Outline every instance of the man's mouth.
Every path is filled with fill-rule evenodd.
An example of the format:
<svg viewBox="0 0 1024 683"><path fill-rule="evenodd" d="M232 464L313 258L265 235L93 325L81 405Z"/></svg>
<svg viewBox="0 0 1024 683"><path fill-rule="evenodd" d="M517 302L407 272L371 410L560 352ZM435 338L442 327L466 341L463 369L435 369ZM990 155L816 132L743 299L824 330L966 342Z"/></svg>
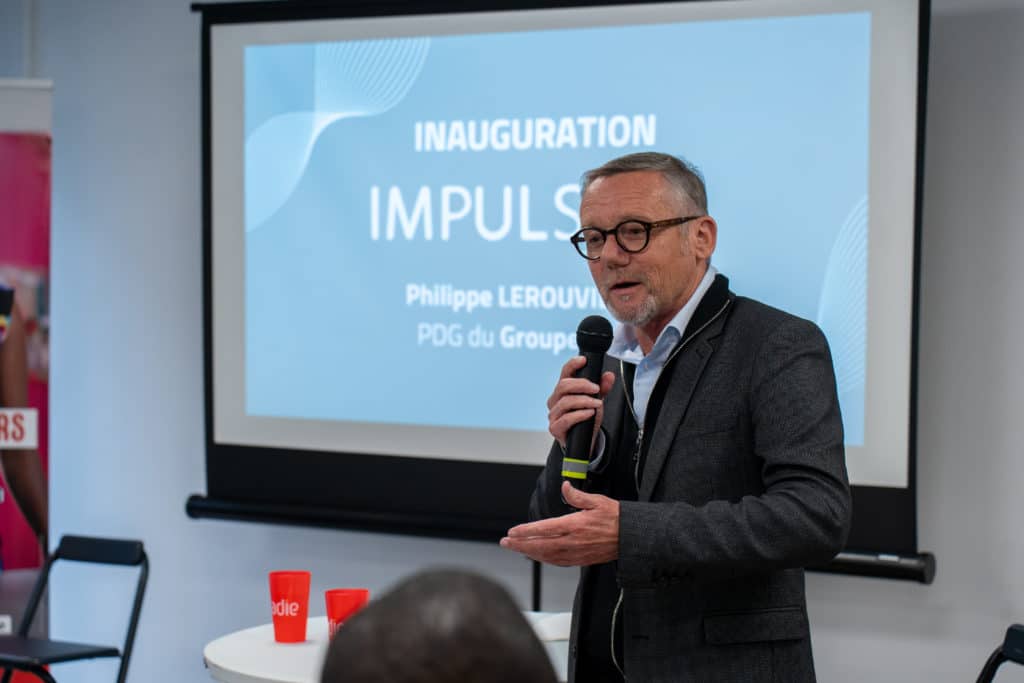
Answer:
<svg viewBox="0 0 1024 683"><path fill-rule="evenodd" d="M631 289L640 285L640 282L636 281L623 281L614 284L610 287L610 291L615 292L625 292Z"/></svg>

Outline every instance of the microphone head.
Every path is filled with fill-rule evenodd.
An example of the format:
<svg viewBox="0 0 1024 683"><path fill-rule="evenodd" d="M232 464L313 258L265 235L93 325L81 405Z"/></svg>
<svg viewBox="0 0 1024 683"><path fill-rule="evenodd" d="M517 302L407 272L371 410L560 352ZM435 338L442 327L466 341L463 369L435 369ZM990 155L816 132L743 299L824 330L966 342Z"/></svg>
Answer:
<svg viewBox="0 0 1024 683"><path fill-rule="evenodd" d="M583 319L577 328L577 342L580 353L606 353L611 344L613 335L611 323L602 316L594 315Z"/></svg>

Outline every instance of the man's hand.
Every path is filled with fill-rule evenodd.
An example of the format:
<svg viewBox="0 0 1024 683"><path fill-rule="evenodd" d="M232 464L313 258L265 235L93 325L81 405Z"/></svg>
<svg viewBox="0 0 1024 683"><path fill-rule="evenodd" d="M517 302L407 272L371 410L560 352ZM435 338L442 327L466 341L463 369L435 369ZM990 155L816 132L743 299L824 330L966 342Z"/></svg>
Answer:
<svg viewBox="0 0 1024 683"><path fill-rule="evenodd" d="M566 445L566 436L570 427L594 416L595 421L594 435L599 431L603 416L603 398L614 386L614 374L610 372L603 373L600 387L586 379L573 377L574 373L585 366L587 360L582 356L574 356L564 365L555 388L547 402L549 422L549 432L564 449Z"/></svg>
<svg viewBox="0 0 1024 683"><path fill-rule="evenodd" d="M562 516L519 525L510 529L500 543L502 547L521 553L535 560L561 566L581 566L605 563L618 558L619 544L619 502L606 496L579 491L567 482L562 483L562 494L566 502L580 511Z"/></svg>

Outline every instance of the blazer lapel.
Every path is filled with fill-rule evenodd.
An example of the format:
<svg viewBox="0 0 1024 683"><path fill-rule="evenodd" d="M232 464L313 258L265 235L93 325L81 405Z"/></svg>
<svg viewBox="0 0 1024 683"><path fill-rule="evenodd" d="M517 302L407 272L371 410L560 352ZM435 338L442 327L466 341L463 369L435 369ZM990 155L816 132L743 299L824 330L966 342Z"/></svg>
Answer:
<svg viewBox="0 0 1024 683"><path fill-rule="evenodd" d="M639 501L649 501L659 478L674 437L685 416L697 384L715 348L708 338L701 338L680 350L669 370L671 376L658 380L671 382L660 411L647 453L639 496Z"/></svg>
<svg viewBox="0 0 1024 683"><path fill-rule="evenodd" d="M699 305L674 356L657 382L669 382L648 448L638 498L641 502L650 500L666 460L673 439L685 416L697 385L715 349L714 340L722 333L731 299L728 289L728 280L719 274Z"/></svg>

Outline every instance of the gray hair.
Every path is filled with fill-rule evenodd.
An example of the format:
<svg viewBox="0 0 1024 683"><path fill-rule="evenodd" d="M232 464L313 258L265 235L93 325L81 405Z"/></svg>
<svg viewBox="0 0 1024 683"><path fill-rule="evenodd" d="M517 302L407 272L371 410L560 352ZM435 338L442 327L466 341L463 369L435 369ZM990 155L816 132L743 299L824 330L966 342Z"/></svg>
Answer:
<svg viewBox="0 0 1024 683"><path fill-rule="evenodd" d="M701 213L707 213L707 198L704 180L699 170L694 166L681 158L658 152L640 152L619 157L611 160L599 167L585 172L581 180L581 197L585 194L591 184L597 179L628 172L653 171L660 173L680 194L682 199L690 199Z"/></svg>

